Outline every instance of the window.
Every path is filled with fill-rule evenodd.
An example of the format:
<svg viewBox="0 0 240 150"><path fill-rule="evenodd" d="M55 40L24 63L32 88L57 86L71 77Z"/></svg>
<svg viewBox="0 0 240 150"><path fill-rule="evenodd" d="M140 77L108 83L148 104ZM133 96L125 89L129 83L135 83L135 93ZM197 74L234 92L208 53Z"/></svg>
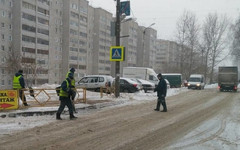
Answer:
<svg viewBox="0 0 240 150"><path fill-rule="evenodd" d="M38 28L38 33L45 34L45 35L49 35L49 31L45 29L42 29Z"/></svg>
<svg viewBox="0 0 240 150"><path fill-rule="evenodd" d="M25 9L30 9L34 11L36 10L36 6L35 6L31 4L26 2L22 2L22 7L27 8Z"/></svg>
<svg viewBox="0 0 240 150"><path fill-rule="evenodd" d="M23 57L22 59L22 63L35 63L35 59L31 58L29 58Z"/></svg>
<svg viewBox="0 0 240 150"><path fill-rule="evenodd" d="M50 51L46 50L37 49L37 53L40 54L48 55L50 53L48 52Z"/></svg>
<svg viewBox="0 0 240 150"><path fill-rule="evenodd" d="M76 10L78 10L78 8L77 4L73 3L72 4L72 8Z"/></svg>
<svg viewBox="0 0 240 150"><path fill-rule="evenodd" d="M27 35L22 35L22 41L33 43L37 42L36 41L35 37L25 36Z"/></svg>
<svg viewBox="0 0 240 150"><path fill-rule="evenodd" d="M5 51L3 50L5 50L5 46L3 45L1 45L1 50Z"/></svg>
<svg viewBox="0 0 240 150"><path fill-rule="evenodd" d="M26 52L35 54L36 51L34 51L36 50L32 48L22 47L22 52Z"/></svg>
<svg viewBox="0 0 240 150"><path fill-rule="evenodd" d="M38 44L49 45L49 41L39 38L37 38L37 42Z"/></svg>
<svg viewBox="0 0 240 150"><path fill-rule="evenodd" d="M1 85L5 85L5 83L3 79L1 82Z"/></svg>
<svg viewBox="0 0 240 150"><path fill-rule="evenodd" d="M2 16L5 17L5 12L6 11L2 10Z"/></svg>
<svg viewBox="0 0 240 150"><path fill-rule="evenodd" d="M49 15L49 11L45 9L38 7L38 12L39 12L45 15Z"/></svg>
<svg viewBox="0 0 240 150"><path fill-rule="evenodd" d="M44 4L49 5L49 0L38 0L38 2L40 2Z"/></svg>
<svg viewBox="0 0 240 150"><path fill-rule="evenodd" d="M79 69L85 70L86 68L86 66L84 65L79 65Z"/></svg>
<svg viewBox="0 0 240 150"><path fill-rule="evenodd" d="M38 22L45 25L49 25L49 21L45 19L38 17Z"/></svg>
<svg viewBox="0 0 240 150"><path fill-rule="evenodd" d="M71 11L71 16L74 18L78 19L79 18L79 14L76 13Z"/></svg>
<svg viewBox="0 0 240 150"><path fill-rule="evenodd" d="M24 13L22 13L22 18L26 19L30 21L34 21L35 22L36 21L36 17L32 15Z"/></svg>
<svg viewBox="0 0 240 150"><path fill-rule="evenodd" d="M29 25L22 24L22 29L26 31L33 32L35 33L36 32L36 28L32 26L27 26Z"/></svg>
<svg viewBox="0 0 240 150"><path fill-rule="evenodd" d="M5 70L3 69L1 69L1 74L5 75L3 74L5 74Z"/></svg>
<svg viewBox="0 0 240 150"><path fill-rule="evenodd" d="M1 34L1 35L2 40L6 39L5 38L4 34Z"/></svg>
<svg viewBox="0 0 240 150"><path fill-rule="evenodd" d="M5 26L5 24L3 23L1 23L1 27L4 28Z"/></svg>

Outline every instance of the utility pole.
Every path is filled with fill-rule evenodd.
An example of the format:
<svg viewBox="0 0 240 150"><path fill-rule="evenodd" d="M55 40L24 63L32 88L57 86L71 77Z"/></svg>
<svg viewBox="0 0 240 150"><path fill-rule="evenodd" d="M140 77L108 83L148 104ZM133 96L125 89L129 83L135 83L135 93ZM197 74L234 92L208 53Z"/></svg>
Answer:
<svg viewBox="0 0 240 150"><path fill-rule="evenodd" d="M116 11L116 28L115 32L116 30L115 36L116 34L116 46L120 46L120 0L117 0ZM120 61L116 61L115 72L115 97L119 97L120 93L119 95L120 91Z"/></svg>

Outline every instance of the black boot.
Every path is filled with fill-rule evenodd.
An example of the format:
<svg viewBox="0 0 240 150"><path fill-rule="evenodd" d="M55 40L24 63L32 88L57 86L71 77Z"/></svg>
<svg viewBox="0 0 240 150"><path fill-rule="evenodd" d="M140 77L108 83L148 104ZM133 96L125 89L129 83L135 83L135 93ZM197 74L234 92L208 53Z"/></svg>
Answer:
<svg viewBox="0 0 240 150"><path fill-rule="evenodd" d="M156 109L153 110L157 111L160 111L160 101L158 100L157 102Z"/></svg>
<svg viewBox="0 0 240 150"><path fill-rule="evenodd" d="M167 112L167 109L166 102L163 102L162 104L164 109L162 109L164 110L160 112Z"/></svg>
<svg viewBox="0 0 240 150"><path fill-rule="evenodd" d="M70 120L74 120L78 118L76 117L72 114L70 114Z"/></svg>
<svg viewBox="0 0 240 150"><path fill-rule="evenodd" d="M61 116L60 118L60 113L57 113L56 116L57 121L58 120L62 120Z"/></svg>
<svg viewBox="0 0 240 150"><path fill-rule="evenodd" d="M23 102L24 106L31 106L29 104L25 103L24 104Z"/></svg>

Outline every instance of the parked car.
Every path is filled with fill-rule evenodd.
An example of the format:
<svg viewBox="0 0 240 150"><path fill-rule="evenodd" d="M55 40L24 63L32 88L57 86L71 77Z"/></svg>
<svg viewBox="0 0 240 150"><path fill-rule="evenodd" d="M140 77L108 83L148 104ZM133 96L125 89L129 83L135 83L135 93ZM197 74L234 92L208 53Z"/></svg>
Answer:
<svg viewBox="0 0 240 150"><path fill-rule="evenodd" d="M140 85L139 83L128 78L120 78L120 92L131 93L132 93L136 92L140 90ZM115 79L112 84L113 87L115 84Z"/></svg>
<svg viewBox="0 0 240 150"><path fill-rule="evenodd" d="M100 91L100 88L103 87L111 86L112 80L113 82L113 77L105 75L89 75L84 77L77 82L76 87L80 87L88 89L86 90Z"/></svg>
<svg viewBox="0 0 240 150"><path fill-rule="evenodd" d="M146 80L134 78L131 79L134 80L135 80L141 84L142 88L146 94L147 91L154 91L155 87L155 84Z"/></svg>
<svg viewBox="0 0 240 150"><path fill-rule="evenodd" d="M141 90L143 90L143 86L141 82L135 78L129 78L132 80L138 83L140 91Z"/></svg>

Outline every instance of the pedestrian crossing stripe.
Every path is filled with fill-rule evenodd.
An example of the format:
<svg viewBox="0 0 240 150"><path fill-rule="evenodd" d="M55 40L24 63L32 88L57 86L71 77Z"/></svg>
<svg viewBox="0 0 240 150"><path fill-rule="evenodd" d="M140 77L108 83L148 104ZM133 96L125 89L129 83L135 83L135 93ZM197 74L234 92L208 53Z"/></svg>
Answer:
<svg viewBox="0 0 240 150"><path fill-rule="evenodd" d="M114 46L110 47L110 61L124 61L124 47L122 46Z"/></svg>

